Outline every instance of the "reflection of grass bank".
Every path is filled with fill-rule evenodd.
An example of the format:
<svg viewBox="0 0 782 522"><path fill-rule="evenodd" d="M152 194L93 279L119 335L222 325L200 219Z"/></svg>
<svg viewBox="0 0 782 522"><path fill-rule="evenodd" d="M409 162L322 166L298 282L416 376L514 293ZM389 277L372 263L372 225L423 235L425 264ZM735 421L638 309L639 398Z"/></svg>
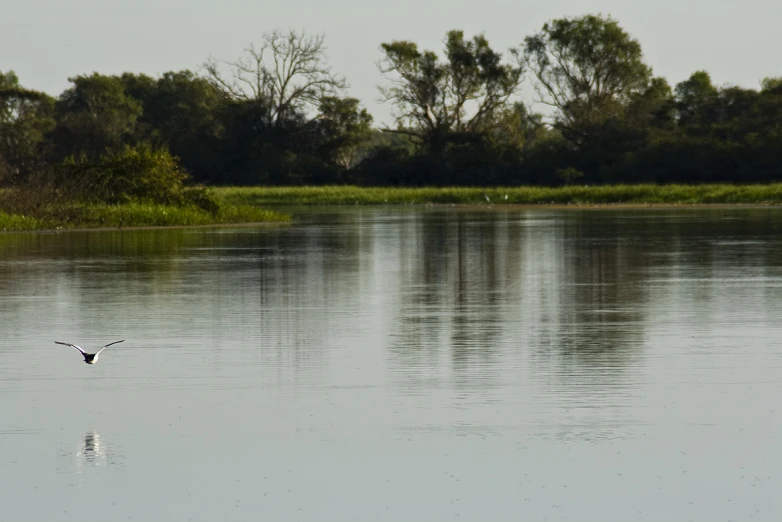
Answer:
<svg viewBox="0 0 782 522"><path fill-rule="evenodd" d="M287 215L250 206L224 204L214 213L195 207L140 203L130 203L113 205L105 204L86 204L73 203L47 206L22 213L7 213L0 210L0 231L41 230L63 228L107 228L165 226L185 226L288 221Z"/></svg>
<svg viewBox="0 0 782 522"><path fill-rule="evenodd" d="M564 204L587 205L612 204L782 204L782 184L749 185L710 184L706 185L627 185L544 187L511 187L473 188L459 187L389 188L345 186L301 187L229 187L214 190L228 203L247 205L289 204L294 205L322 205L423 204L427 203L454 204L466 204L487 203L486 197L494 204Z"/></svg>

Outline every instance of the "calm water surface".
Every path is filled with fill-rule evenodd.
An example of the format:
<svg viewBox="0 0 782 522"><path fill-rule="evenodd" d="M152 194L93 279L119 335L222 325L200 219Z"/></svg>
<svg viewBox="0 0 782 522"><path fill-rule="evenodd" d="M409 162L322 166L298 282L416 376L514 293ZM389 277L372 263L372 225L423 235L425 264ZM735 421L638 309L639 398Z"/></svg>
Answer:
<svg viewBox="0 0 782 522"><path fill-rule="evenodd" d="M597 210L372 209L304 211L294 226L0 235L0 521L224 520L385 521L540 521L782 520L782 392L782 209ZM121 338L127 342L107 349L96 366L86 366L77 352L52 341L69 341L91 349Z"/></svg>

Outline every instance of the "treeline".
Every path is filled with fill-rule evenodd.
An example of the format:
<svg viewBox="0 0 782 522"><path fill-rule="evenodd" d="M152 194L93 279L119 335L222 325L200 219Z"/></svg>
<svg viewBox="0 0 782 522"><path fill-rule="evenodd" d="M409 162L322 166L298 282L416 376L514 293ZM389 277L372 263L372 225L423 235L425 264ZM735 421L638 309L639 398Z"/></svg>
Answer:
<svg viewBox="0 0 782 522"><path fill-rule="evenodd" d="M346 96L346 81L327 64L324 37L292 31L272 31L233 62L206 61L198 71L168 72L159 77L127 73L117 77L95 74L70 78L71 86L57 98L23 87L13 72L0 73L0 180L5 186L34 183L43 176L65 183L91 175L90 187L105 186L110 199L114 173L132 186L133 165L143 164L144 175L154 180L157 166L175 176L174 157L195 182L217 185L276 185L348 183L370 185L480 185L637 183L765 182L782 178L782 78L766 78L758 90L714 85L707 72L699 70L673 88L645 63L640 43L609 17L589 16L552 20L507 53L494 50L484 35L467 38L462 31L448 31L441 54L420 48L412 41L382 43L378 65L383 80L379 87L395 125L377 129L359 100ZM520 98L522 85L534 87L534 101Z"/></svg>

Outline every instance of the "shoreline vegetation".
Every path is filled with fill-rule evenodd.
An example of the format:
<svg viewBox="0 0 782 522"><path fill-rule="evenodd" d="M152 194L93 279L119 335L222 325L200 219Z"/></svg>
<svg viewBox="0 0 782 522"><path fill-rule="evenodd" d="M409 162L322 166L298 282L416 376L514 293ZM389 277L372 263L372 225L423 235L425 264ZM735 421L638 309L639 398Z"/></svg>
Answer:
<svg viewBox="0 0 782 522"><path fill-rule="evenodd" d="M110 229L164 227L181 227L235 225L262 223L284 223L290 221L290 216L286 214L251 206L235 205L227 205L215 214L193 207L184 207L146 203L104 204L88 204L74 203L60 205L41 209L37 212L23 214L6 212L0 209L0 232L41 231L89 229Z"/></svg>
<svg viewBox="0 0 782 522"><path fill-rule="evenodd" d="M402 205L406 204L507 205L578 205L582 206L611 205L782 205L782 183L761 185L707 184L701 185L653 185L649 184L547 187L530 186L508 187L369 187L347 186L257 187L225 187L213 189L225 201L231 204L251 206L290 205Z"/></svg>
<svg viewBox="0 0 782 522"><path fill-rule="evenodd" d="M494 48L485 34L469 35L458 29L447 31L440 51L421 48L415 41L395 40L379 43L377 89L389 112L387 121L376 123L360 100L348 95L348 79L330 67L324 35L281 29L266 31L235 60L207 59L197 70L167 71L158 77L131 72L111 76L97 72L69 77L70 86L56 97L25 87L14 71L0 71L0 230L25 230L207 225L286 221L291 217L260 208L265 205L455 204L476 205L601 205L782 204L782 76L764 78L756 88L715 84L707 71L697 70L674 86L653 72L638 41L609 16L587 15L547 20L536 34L515 36L516 45L506 50ZM528 81L536 91L536 99L525 99L521 88Z"/></svg>
<svg viewBox="0 0 782 522"><path fill-rule="evenodd" d="M653 72L639 41L610 16L585 14L548 20L534 34L504 34L502 39L516 43L506 50L492 46L489 34L468 34L457 28L445 32L441 48L427 49L410 40L377 41L377 89L387 111L378 122L362 102L349 94L349 79L331 67L324 35L277 28L264 32L237 57L210 58L193 70L168 71L154 77L140 72L107 75L90 71L68 78L69 87L55 96L26 87L14 71L0 71L0 188L38 188L41 177L60 190L82 188L79 198L112 205L143 201L180 206L177 182L187 176L187 185L226 186L287 186L440 187L558 187L736 183L743 185L782 182L782 76L767 76L754 87L715 83L707 71L695 69L689 77L674 84ZM519 201L538 202L549 196L519 196ZM537 95L527 96L521 86L530 85ZM622 189L619 198L624 201L632 189ZM653 201L670 201L669 196L655 195ZM686 200L719 197L694 195ZM582 201L578 193L565 200Z"/></svg>
<svg viewBox="0 0 782 522"><path fill-rule="evenodd" d="M484 207L509 206L592 208L596 207L637 208L690 205L695 206L723 205L727 206L756 205L769 206L782 205L782 183L761 185L706 184L702 185L617 185L549 187L526 186L514 187L374 187L344 186L252 187L221 187L208 189L209 201L217 203L210 211L193 205L180 206L154 203L132 202L118 204L71 202L41 204L26 212L5 211L9 190L0 192L0 232L100 229L119 229L235 225L290 222L291 214L268 209L274 206L367 206L390 205L476 205Z"/></svg>
<svg viewBox="0 0 782 522"><path fill-rule="evenodd" d="M106 152L92 159L83 156L70 158L56 169L46 170L0 191L0 231L190 226L276 222L288 221L291 217L285 214L257 207L227 202L213 190L202 186L188 184L190 177L167 150L144 145L134 148L128 146L116 152Z"/></svg>

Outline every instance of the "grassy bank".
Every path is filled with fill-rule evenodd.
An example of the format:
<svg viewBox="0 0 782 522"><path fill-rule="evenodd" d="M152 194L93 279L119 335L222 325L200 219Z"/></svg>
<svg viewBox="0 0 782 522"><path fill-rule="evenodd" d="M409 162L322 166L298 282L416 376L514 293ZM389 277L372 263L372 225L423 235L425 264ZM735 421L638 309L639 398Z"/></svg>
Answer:
<svg viewBox="0 0 782 522"><path fill-rule="evenodd" d="M220 202L219 211L213 213L194 207L136 203L114 205L67 203L36 206L34 211L14 211L0 203L0 231L13 231L84 228L113 228L159 226L189 226L289 221L288 215L259 208L270 205L371 205L394 204L477 204L584 205L639 204L782 204L782 183L765 185L641 185L575 186L553 188L528 186L483 188L455 187L394 188L343 186L297 187L228 187L212 189Z"/></svg>
<svg viewBox="0 0 782 522"><path fill-rule="evenodd" d="M571 186L554 188L525 186L517 187L469 188L464 187L420 188L389 188L345 186L297 187L227 187L214 190L229 204L254 205L357 205L396 204L487 204L486 196L492 204L562 204L585 205L610 204L782 204L782 183L766 185L735 185L721 184L699 185L637 185Z"/></svg>
<svg viewBox="0 0 782 522"><path fill-rule="evenodd" d="M135 203L116 205L71 203L67 204L46 206L24 214L0 211L0 231L19 231L86 228L108 228L170 226L188 226L288 221L290 216L252 206L225 204L215 214L193 207L182 207L163 205Z"/></svg>

